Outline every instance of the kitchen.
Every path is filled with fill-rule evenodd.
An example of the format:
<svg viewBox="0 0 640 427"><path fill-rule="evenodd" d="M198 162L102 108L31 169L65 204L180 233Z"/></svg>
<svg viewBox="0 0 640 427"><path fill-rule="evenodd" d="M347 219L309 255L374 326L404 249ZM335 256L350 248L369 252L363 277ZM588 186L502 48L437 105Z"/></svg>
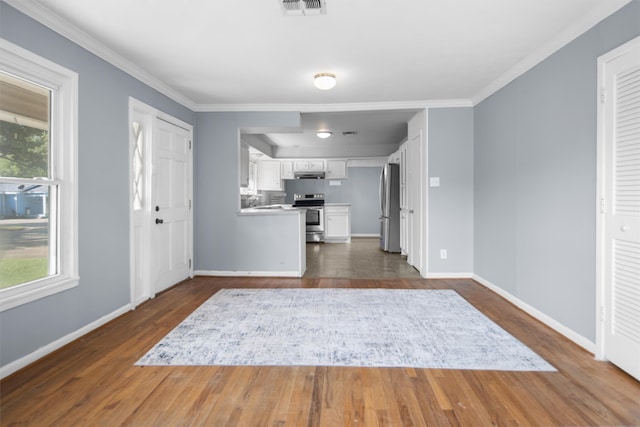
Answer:
<svg viewBox="0 0 640 427"><path fill-rule="evenodd" d="M407 123L414 111L395 114L396 126L393 135L384 134L378 137L378 147L373 143L370 134L357 138L358 131L342 129L358 129L359 120L378 120L379 112L340 113L340 123L328 123L325 114L322 123L315 123L313 114L302 114L302 130L298 133L241 133L239 147L240 201L240 215L280 216L285 215L296 215L296 208L305 208L306 237L301 236L307 244L318 243L351 243L353 237L378 247L381 230L380 214L380 178L384 165L390 162L399 164L406 160L401 153L406 153ZM396 180L398 217L394 233L396 241L393 247L386 247L387 252L400 253L400 182ZM294 143L298 154L318 154L318 145L323 143L325 158L281 158L273 154L292 154L290 148ZM323 141L315 134L318 129L333 129ZM311 250L306 250L308 256L317 256L322 249L317 246ZM389 155L372 157L363 154L383 152ZM339 133L341 140L335 143L333 133ZM336 157L341 154L360 154L360 156ZM413 268L406 270L412 275L419 276ZM397 140L396 144L388 144L386 140ZM385 122L386 129L394 127ZM399 180L400 166L396 174ZM406 244L402 254L406 255ZM345 146L351 152L345 153ZM408 231L406 224L402 229ZM364 139L370 144L363 144Z"/></svg>

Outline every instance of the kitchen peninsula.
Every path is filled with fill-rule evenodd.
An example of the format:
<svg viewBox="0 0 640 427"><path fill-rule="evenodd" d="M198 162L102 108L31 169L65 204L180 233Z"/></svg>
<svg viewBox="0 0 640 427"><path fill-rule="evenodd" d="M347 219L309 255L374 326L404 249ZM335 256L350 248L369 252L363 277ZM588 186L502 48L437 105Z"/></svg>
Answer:
<svg viewBox="0 0 640 427"><path fill-rule="evenodd" d="M285 266L284 261L280 262L282 270L274 271L252 271L247 274L259 276L285 276L302 277L306 269L305 210L294 208L289 205L274 205L240 209L238 214L242 231L253 233L252 240L252 245L261 247L246 248L245 256L251 256L252 251L259 250L260 253L281 254L285 251L289 252L287 259L289 265Z"/></svg>

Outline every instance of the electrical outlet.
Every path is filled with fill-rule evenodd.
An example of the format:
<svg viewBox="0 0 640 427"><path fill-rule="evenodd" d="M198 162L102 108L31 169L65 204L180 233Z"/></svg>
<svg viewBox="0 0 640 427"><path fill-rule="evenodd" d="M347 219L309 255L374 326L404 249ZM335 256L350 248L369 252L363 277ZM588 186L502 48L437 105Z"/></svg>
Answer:
<svg viewBox="0 0 640 427"><path fill-rule="evenodd" d="M447 259L447 250L445 249L441 249L440 252L440 258L443 259Z"/></svg>

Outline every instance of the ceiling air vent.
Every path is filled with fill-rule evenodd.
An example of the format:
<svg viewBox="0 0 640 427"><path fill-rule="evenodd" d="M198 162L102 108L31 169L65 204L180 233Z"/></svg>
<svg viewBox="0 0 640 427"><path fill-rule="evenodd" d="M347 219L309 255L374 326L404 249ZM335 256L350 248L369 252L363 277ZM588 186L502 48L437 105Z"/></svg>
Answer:
<svg viewBox="0 0 640 427"><path fill-rule="evenodd" d="M325 0L280 0L283 14L287 16L296 16L315 15L326 14Z"/></svg>

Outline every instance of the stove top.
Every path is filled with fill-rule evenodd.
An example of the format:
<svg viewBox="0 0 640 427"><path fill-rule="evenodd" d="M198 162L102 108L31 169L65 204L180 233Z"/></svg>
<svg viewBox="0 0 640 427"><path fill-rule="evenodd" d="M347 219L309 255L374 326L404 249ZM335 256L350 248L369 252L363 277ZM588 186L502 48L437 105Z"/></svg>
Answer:
<svg viewBox="0 0 640 427"><path fill-rule="evenodd" d="M293 207L315 206L323 206L325 203L324 194L320 193L313 194L294 194L294 202Z"/></svg>

